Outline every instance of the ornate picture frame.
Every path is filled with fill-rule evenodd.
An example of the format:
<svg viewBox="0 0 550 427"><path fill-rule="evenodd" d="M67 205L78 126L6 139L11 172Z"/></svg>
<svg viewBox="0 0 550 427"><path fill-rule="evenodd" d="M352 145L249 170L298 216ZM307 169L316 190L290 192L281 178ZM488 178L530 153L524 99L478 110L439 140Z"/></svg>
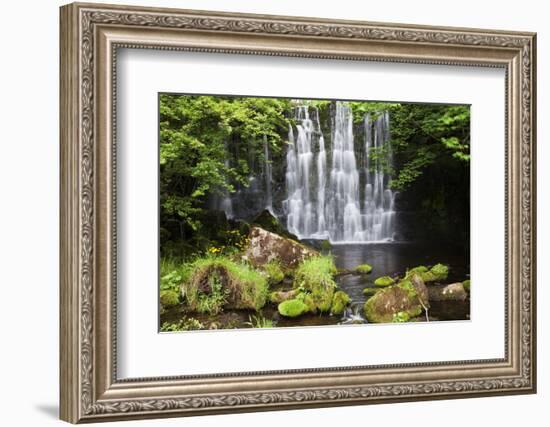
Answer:
<svg viewBox="0 0 550 427"><path fill-rule="evenodd" d="M346 21L76 3L61 7L61 28L60 133L61 137L60 302L60 418L71 423L314 407L530 393L536 392L536 115L536 34L530 33ZM172 50L365 61L493 67L506 70L505 102L506 106L505 223L505 358L499 359L296 370L121 380L117 379L116 292L117 243L116 236L116 65L118 48Z"/></svg>

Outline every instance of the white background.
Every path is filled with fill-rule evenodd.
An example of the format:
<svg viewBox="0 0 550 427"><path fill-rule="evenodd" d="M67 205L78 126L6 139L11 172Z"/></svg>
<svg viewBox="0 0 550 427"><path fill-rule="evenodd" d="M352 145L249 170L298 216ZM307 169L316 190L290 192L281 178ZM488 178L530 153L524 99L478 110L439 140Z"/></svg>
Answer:
<svg viewBox="0 0 550 427"><path fill-rule="evenodd" d="M58 380L58 129L58 8L60 1L7 2L2 11L2 60L0 84L1 115L0 134L0 195L2 202L0 229L0 316L2 347L0 355L0 417L3 425L43 426L61 424L57 420ZM546 77L550 72L548 15L543 2L525 0L521 2L496 1L486 2L463 0L459 2L398 1L394 0L369 4L352 0L333 2L282 0L267 2L230 0L146 1L134 0L135 4L351 19L538 31L538 81L539 193L539 312L539 395L499 397L476 399L246 414L171 420L130 422L123 425L174 425L203 426L228 425L251 426L309 425L328 426L352 423L394 425L405 422L410 426L444 425L449 427L480 424L489 421L500 426L545 425L550 401L547 361L550 350L550 339L545 334L549 317L546 303L550 296L546 286L550 270L544 261L550 249L543 237L549 234L548 221L550 196L544 193L550 174L542 165L550 160L548 145L541 143L549 137L549 126L539 118L550 116L550 101L544 97L549 92Z"/></svg>
<svg viewBox="0 0 550 427"><path fill-rule="evenodd" d="M340 61L319 61L314 59L270 57L124 49L118 55L117 129L118 165L117 243L119 256L117 261L118 333L119 378L167 376L223 372L279 370L321 367L369 365L503 358L504 354L504 257L493 256L504 251L504 90L504 69ZM289 97L314 97L421 102L448 102L471 105L472 183L472 281L484 284L473 289L471 321L420 323L401 325L385 325L271 329L267 330L213 331L157 334L158 250L158 92L193 92L200 93L262 95ZM243 350L228 353L221 359L213 348L232 348ZM180 354L182 358L165 358L164 354ZM492 174L486 173L488 163L492 164ZM299 352L289 352L288 348L300 348ZM321 84L330 80L334 85Z"/></svg>

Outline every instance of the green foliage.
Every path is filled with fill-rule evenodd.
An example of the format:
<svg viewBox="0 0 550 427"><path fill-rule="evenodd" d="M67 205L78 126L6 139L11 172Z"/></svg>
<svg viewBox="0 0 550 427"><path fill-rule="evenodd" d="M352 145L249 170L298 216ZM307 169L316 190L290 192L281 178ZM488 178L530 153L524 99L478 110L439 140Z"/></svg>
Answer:
<svg viewBox="0 0 550 427"><path fill-rule="evenodd" d="M268 282L264 275L245 264L238 263L226 256L209 256L197 258L191 265L192 272L188 281L183 284L187 306L192 310L214 314L218 312L225 307L239 309L251 309L258 310L266 304L268 293Z"/></svg>
<svg viewBox="0 0 550 427"><path fill-rule="evenodd" d="M161 290L160 293L160 302L163 307L171 307L179 304L179 292L169 289L167 290Z"/></svg>
<svg viewBox="0 0 550 427"><path fill-rule="evenodd" d="M225 254L238 246L223 231L228 225L212 224L206 216L209 197L213 194L227 194L249 185L248 177L255 165L265 162L263 144L265 136L270 149L270 161L277 166L284 164L289 124L294 124L292 111L297 101L287 99L181 95L161 94L160 99L160 197L161 249L164 255L187 256L190 252L199 253L211 246L211 241L222 242L226 245ZM401 192L410 190L415 195L412 210L420 213L419 219L437 232L449 227L464 233L468 231L470 135L470 108L462 105L409 104L350 101L355 126L360 129L366 113L371 115L372 120L385 111L389 111L391 126L390 144L370 148L369 157L391 175L390 187ZM327 128L334 101L324 100L299 101L318 108L323 128ZM391 151L393 160L390 164L386 162L386 156ZM330 248L329 243L323 243L322 250L326 253ZM326 134L326 141L330 143L331 134Z"/></svg>
<svg viewBox="0 0 550 427"><path fill-rule="evenodd" d="M307 294L311 297L310 305L314 307L321 312L329 312L331 308L333 296L337 286L333 276L337 271L332 256L319 256L306 259L296 268L293 286L302 293Z"/></svg>
<svg viewBox="0 0 550 427"><path fill-rule="evenodd" d="M392 285L395 283L394 279L388 276L381 276L383 277L379 277L374 281L374 285L380 287L384 287Z"/></svg>
<svg viewBox="0 0 550 427"><path fill-rule="evenodd" d="M174 332L194 330L199 330L204 329L204 325L198 320L191 317L182 319L176 323L164 322L161 327L161 332Z"/></svg>
<svg viewBox="0 0 550 427"><path fill-rule="evenodd" d="M435 276L435 280L439 281L444 280L447 278L449 269L448 266L439 263L435 265L430 269L430 273L431 273Z"/></svg>
<svg viewBox="0 0 550 427"><path fill-rule="evenodd" d="M428 267L424 266L421 265L410 269L407 269L406 276L408 276L414 274L421 274L425 273L429 271Z"/></svg>
<svg viewBox="0 0 550 427"><path fill-rule="evenodd" d="M332 245L329 240L322 240L320 244L320 249L325 252L327 252L331 250L332 249Z"/></svg>
<svg viewBox="0 0 550 427"><path fill-rule="evenodd" d="M160 165L161 223L168 227L171 220L178 225L183 238L187 233L200 231L202 226L201 217L207 196L211 193L234 192L236 185L248 185L249 166L245 160L250 152L258 152L258 158L263 156L261 148L264 136L270 145L272 153L281 153L285 142L282 137L287 131L290 121L286 118L291 106L289 99L249 98L214 96L186 96L163 94L160 97ZM229 151L236 154L237 161L230 165L226 161Z"/></svg>
<svg viewBox="0 0 550 427"><path fill-rule="evenodd" d="M370 274L373 268L371 265L367 264L363 264L356 267L355 267L354 271L357 273L364 274Z"/></svg>
<svg viewBox="0 0 550 427"><path fill-rule="evenodd" d="M402 323L407 322L410 320L410 316L408 312L404 311L400 311L402 312L398 312L393 315L393 323Z"/></svg>
<svg viewBox="0 0 550 427"><path fill-rule="evenodd" d="M208 277L209 281L208 285L209 287L208 292L197 292L196 297L196 311L200 313L217 314L220 312L227 301L227 297L229 293L229 290L224 288L221 281L222 279L218 274L214 273ZM191 296L187 296L189 302L191 305L193 300Z"/></svg>
<svg viewBox="0 0 550 427"><path fill-rule="evenodd" d="M346 307L351 301L351 299L348 294L342 291L338 291L334 293L332 301L331 310L331 314L336 315L342 315Z"/></svg>
<svg viewBox="0 0 550 427"><path fill-rule="evenodd" d="M284 278L284 273L281 267L280 261L273 260L263 266L264 269L268 277L268 281L270 285L274 285L280 283Z"/></svg>
<svg viewBox="0 0 550 427"><path fill-rule="evenodd" d="M416 289L411 281L412 280L405 279L398 283L397 286L402 289L406 291L407 291L407 295L410 300L416 300L418 296L417 290Z"/></svg>
<svg viewBox="0 0 550 427"><path fill-rule="evenodd" d="M274 320L268 319L259 315L250 315L249 317L249 321L245 323L253 328L271 328L275 326L275 325L273 321Z"/></svg>
<svg viewBox="0 0 550 427"><path fill-rule="evenodd" d="M189 279L191 268L189 264L177 259L162 257L160 261L160 291L170 290L177 291L179 294L181 284Z"/></svg>
<svg viewBox="0 0 550 427"><path fill-rule="evenodd" d="M293 299L291 300L284 301L278 305L278 310L280 314L286 317L290 317L292 318L297 317L309 311L308 306L302 301L298 299Z"/></svg>
<svg viewBox="0 0 550 427"><path fill-rule="evenodd" d="M466 291L466 292L470 293L470 283L471 283L470 279L466 279L468 280L464 280L462 283L463 286Z"/></svg>

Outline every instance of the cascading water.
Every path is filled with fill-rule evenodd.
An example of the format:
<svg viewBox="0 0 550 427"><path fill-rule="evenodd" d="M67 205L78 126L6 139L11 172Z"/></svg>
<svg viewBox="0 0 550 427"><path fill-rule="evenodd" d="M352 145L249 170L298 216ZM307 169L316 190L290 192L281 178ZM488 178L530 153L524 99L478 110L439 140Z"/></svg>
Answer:
<svg viewBox="0 0 550 427"><path fill-rule="evenodd" d="M380 113L373 123L369 114L364 117L364 147L359 147L353 132L353 117L350 106L343 102L336 102L332 120L330 158L331 170L327 171L327 152L317 109L304 105L297 107L295 113L297 137L291 126L289 130L289 146L286 158L286 182L287 198L282 204L287 217L287 228L300 238L327 239L334 243L388 241L393 239L395 222L394 193L388 188L389 178L387 170L392 164L392 158L389 128L389 113ZM356 152L363 151L364 162L360 167L357 163ZM374 160L370 159L373 149L376 153Z"/></svg>
<svg viewBox="0 0 550 427"><path fill-rule="evenodd" d="M270 157L269 144L265 134L263 139L264 157L264 173L265 179L266 197L266 201L265 208L273 214L273 207L272 186L272 182L273 178L272 173L272 166Z"/></svg>

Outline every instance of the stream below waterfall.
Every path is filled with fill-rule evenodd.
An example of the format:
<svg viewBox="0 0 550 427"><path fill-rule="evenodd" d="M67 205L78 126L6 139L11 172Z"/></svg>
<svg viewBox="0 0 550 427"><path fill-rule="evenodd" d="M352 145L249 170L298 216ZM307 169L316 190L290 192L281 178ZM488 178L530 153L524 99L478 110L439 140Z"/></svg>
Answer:
<svg viewBox="0 0 550 427"><path fill-rule="evenodd" d="M394 242L390 243L356 244L334 244L329 252L333 254L337 267L341 270L351 270L360 264L369 263L374 267L371 274L345 274L335 277L339 287L351 297L351 304L344 316L334 316L326 314L306 314L297 318L286 318L279 315L275 306L267 305L257 313L245 310L230 310L218 316L216 320L222 324L232 324L240 328L247 327L250 317L258 314L264 318L273 320L277 327L320 326L355 323L366 323L362 315L362 307L366 300L363 289L367 287L374 287L373 282L377 277L403 275L408 268L420 265L433 265L439 262L449 265L449 275L445 283L459 282L469 278L468 256L460 249L451 245L428 242ZM469 320L470 312L470 300L462 301L432 302L429 312L430 320ZM182 317L183 311L180 306L168 310L161 315L161 322L173 322ZM207 323L211 320L208 315L197 314L193 316L200 321ZM418 321L424 321L422 316Z"/></svg>

